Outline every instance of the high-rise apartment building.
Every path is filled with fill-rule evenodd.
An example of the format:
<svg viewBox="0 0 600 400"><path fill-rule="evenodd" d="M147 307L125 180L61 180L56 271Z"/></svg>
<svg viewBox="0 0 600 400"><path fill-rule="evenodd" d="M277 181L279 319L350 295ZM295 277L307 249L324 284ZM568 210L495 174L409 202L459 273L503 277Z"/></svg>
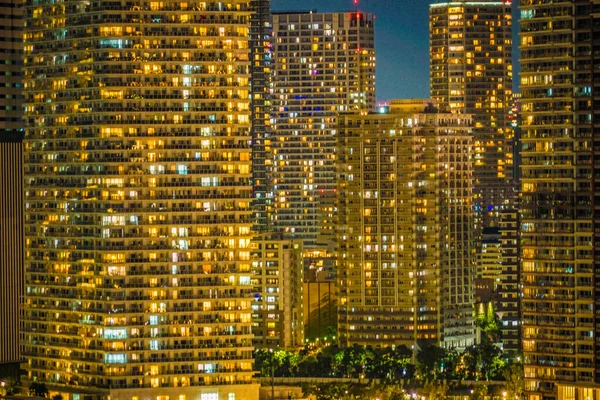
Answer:
<svg viewBox="0 0 600 400"><path fill-rule="evenodd" d="M253 239L251 252L252 262L254 296L252 308L254 343L256 348L277 348L296 349L304 346L303 284L303 268L302 243L298 241L282 240L275 235L266 235Z"/></svg>
<svg viewBox="0 0 600 400"><path fill-rule="evenodd" d="M48 385L69 399L189 399L212 400L255 399L259 393L252 382L252 300L250 244L252 226L249 32L251 13L249 0L187 2L183 1L76 1L27 0L25 40L25 220L26 306L24 310L24 343L28 377Z"/></svg>
<svg viewBox="0 0 600 400"><path fill-rule="evenodd" d="M416 341L427 340L443 346L461 348L474 344L472 287L473 283L472 227L473 221L472 182L472 123L470 116L436 112L432 106L424 107L420 113L402 111L412 102L392 101L389 114L345 115L340 117L338 148L338 186L340 193L338 205L339 321L338 328L341 342L348 345L399 345L416 346Z"/></svg>
<svg viewBox="0 0 600 400"><path fill-rule="evenodd" d="M270 118L271 50L271 30L270 0L251 0L250 4L252 11L250 31L251 89L252 157L253 207L255 214L255 230L260 232L271 231L272 213L271 168L272 167Z"/></svg>
<svg viewBox="0 0 600 400"><path fill-rule="evenodd" d="M0 2L0 50L2 54L0 65L0 322L0 377L12 376L19 378L21 356L20 352L19 319L21 302L24 292L23 235L23 211L22 188L23 179L22 146L23 135L22 122L22 62L23 6L19 1Z"/></svg>
<svg viewBox="0 0 600 400"><path fill-rule="evenodd" d="M545 2L522 0L520 4L522 147L521 239L522 327L526 398L534 400L559 398L555 384L584 386L600 384L600 369L598 353L600 326L598 319L599 293L598 289L600 213L599 169L598 162L600 152L596 135L600 121L600 74L597 67L600 61L600 3L596 0L578 0Z"/></svg>
<svg viewBox="0 0 600 400"><path fill-rule="evenodd" d="M489 0L475 1L459 0L454 2L438 1L430 5L430 97L443 109L448 108L452 113L472 115L474 125L473 129L475 206L478 212L477 224L489 225L494 212L514 190L512 183L513 173L512 131L508 115L512 99L512 30L511 1Z"/></svg>
<svg viewBox="0 0 600 400"><path fill-rule="evenodd" d="M501 210L498 225L500 234L501 254L501 270L499 278L499 282L496 289L496 312L500 320L501 328L501 341L503 350L507 353L514 356L520 354L521 346L521 332L519 275L520 269L519 238L518 234L519 230L519 216L518 209L516 208Z"/></svg>
<svg viewBox="0 0 600 400"><path fill-rule="evenodd" d="M334 229L336 123L338 113L351 111L358 112L375 109L375 77L374 16L368 13L356 12L331 13L299 12L300 13L273 14L273 67L272 112L274 136L273 141L273 185L275 229L288 237L302 240L308 249L334 241Z"/></svg>
<svg viewBox="0 0 600 400"><path fill-rule="evenodd" d="M520 186L520 181L521 173L520 169L521 165L521 141L520 143L522 122L521 113L521 93L513 93L512 100L512 105L509 114L509 118L513 132L512 136L513 160L513 178L519 188Z"/></svg>
<svg viewBox="0 0 600 400"><path fill-rule="evenodd" d="M519 271L518 210L515 206L499 211L498 226L484 228L480 245L480 250L477 254L477 269L475 283L475 298L478 310L486 310L491 305L500 323L499 343L507 356L514 358L520 355L521 343L520 339L519 286Z"/></svg>
<svg viewBox="0 0 600 400"><path fill-rule="evenodd" d="M480 250L477 254L476 271L476 278L486 281L492 291L495 290L500 278L502 261L502 252L500 238L500 233L498 227L488 227L483 229Z"/></svg>

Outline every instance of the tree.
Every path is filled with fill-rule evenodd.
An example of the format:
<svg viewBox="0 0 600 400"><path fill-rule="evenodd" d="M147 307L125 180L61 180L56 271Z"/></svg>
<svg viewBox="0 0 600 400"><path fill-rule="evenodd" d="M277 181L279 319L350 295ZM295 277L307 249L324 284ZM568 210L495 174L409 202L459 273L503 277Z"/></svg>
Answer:
<svg viewBox="0 0 600 400"><path fill-rule="evenodd" d="M422 379L426 380L437 379L443 367L442 368L443 361L447 355L447 350L432 344L423 344L416 356L417 368Z"/></svg>
<svg viewBox="0 0 600 400"><path fill-rule="evenodd" d="M271 355L268 350L264 349L258 349L254 351L254 368L259 371L261 377L269 377L271 374Z"/></svg>
<svg viewBox="0 0 600 400"><path fill-rule="evenodd" d="M427 394L427 398L431 400L443 400L447 399L448 391L449 393L449 388L448 384L444 381L434 380L429 380L424 384L423 388Z"/></svg>
<svg viewBox="0 0 600 400"><path fill-rule="evenodd" d="M369 387L365 394L361 398L375 399L396 400L408 400L409 396L401 385L395 384L381 384Z"/></svg>
<svg viewBox="0 0 600 400"><path fill-rule="evenodd" d="M488 386L484 384L478 384L471 389L471 394L470 399L473 400L484 400L486 396L488 393Z"/></svg>
<svg viewBox="0 0 600 400"><path fill-rule="evenodd" d="M359 398L363 391L363 387L357 384L347 383L319 383L321 384L303 386L303 391L304 395L314 395L317 400L347 400Z"/></svg>
<svg viewBox="0 0 600 400"><path fill-rule="evenodd" d="M29 391L30 395L33 395L39 397L47 397L48 393L48 389L44 383L33 382L29 387Z"/></svg>
<svg viewBox="0 0 600 400"><path fill-rule="evenodd" d="M322 376L318 367L318 363L317 358L312 355L307 355L303 359L299 361L296 376L301 377L320 377Z"/></svg>
<svg viewBox="0 0 600 400"><path fill-rule="evenodd" d="M327 338L330 338L335 341L335 339L337 336L337 331L336 327L329 325L325 328L325 329L324 333Z"/></svg>
<svg viewBox="0 0 600 400"><path fill-rule="evenodd" d="M356 344L351 347L345 349L341 352L336 354L332 361L331 369L336 377L358 378L365 372L365 368L369 357L366 349L359 345Z"/></svg>
<svg viewBox="0 0 600 400"><path fill-rule="evenodd" d="M11 377L6 377L8 378L0 378L0 382L2 382L2 386L0 386L0 394L4 396L9 395L14 395L19 394L20 390L19 385L20 387L20 382Z"/></svg>
<svg viewBox="0 0 600 400"><path fill-rule="evenodd" d="M489 380L499 378L504 367L504 360L500 357L502 352L496 345L487 340L483 340L482 343L468 347L463 354L463 365L466 378L475 380L482 379Z"/></svg>
<svg viewBox="0 0 600 400"><path fill-rule="evenodd" d="M501 332L501 324L499 318L496 314L494 304L491 302L486 305L480 303L478 310L475 311L475 325L484 333L482 340L487 339L492 342L496 342L499 340Z"/></svg>
<svg viewBox="0 0 600 400"><path fill-rule="evenodd" d="M389 382L395 382L401 379L410 379L414 377L415 368L411 361L412 351L405 346L398 346L393 348L389 347L372 349L368 352L371 356L366 367L366 376L371 379L380 379Z"/></svg>
<svg viewBox="0 0 600 400"><path fill-rule="evenodd" d="M521 399L524 391L524 369L522 364L511 364L506 367L504 371L503 376L506 381L506 388L509 399L514 399L516 400Z"/></svg>
<svg viewBox="0 0 600 400"><path fill-rule="evenodd" d="M461 354L455 349L451 348L445 350L445 354L442 360L441 367L440 366L441 377L444 379L451 380L460 379L460 366Z"/></svg>
<svg viewBox="0 0 600 400"><path fill-rule="evenodd" d="M274 362L275 372L275 376L282 377L290 377L295 376L298 368L299 356L291 352L283 350L277 350L272 353L272 355Z"/></svg>

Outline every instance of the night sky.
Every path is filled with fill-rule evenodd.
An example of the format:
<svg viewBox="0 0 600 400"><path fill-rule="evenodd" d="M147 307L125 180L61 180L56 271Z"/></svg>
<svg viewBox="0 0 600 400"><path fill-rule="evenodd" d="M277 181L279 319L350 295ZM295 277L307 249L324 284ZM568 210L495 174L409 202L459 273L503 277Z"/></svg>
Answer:
<svg viewBox="0 0 600 400"><path fill-rule="evenodd" d="M376 17L375 29L377 64L377 100L382 101L391 99L422 98L429 98L429 45L428 16L429 4L433 1L423 0L359 0L359 10L374 13ZM319 12L349 11L354 9L353 0L271 0L273 11L301 11L315 9ZM517 3L514 2L514 19L516 27L516 13Z"/></svg>

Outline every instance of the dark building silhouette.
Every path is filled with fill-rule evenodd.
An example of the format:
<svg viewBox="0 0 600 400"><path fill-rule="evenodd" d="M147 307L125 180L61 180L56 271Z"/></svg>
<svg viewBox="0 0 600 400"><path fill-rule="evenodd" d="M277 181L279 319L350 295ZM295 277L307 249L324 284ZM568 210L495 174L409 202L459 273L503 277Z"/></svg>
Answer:
<svg viewBox="0 0 600 400"><path fill-rule="evenodd" d="M600 321L598 317L600 297L600 143L598 138L600 121L600 3L596 0L580 0L541 2L537 0L520 0L522 146L521 215L520 227L523 340L526 398L530 400L564 398L575 398L575 387L597 386L600 381L599 347ZM582 397L593 398L591 391ZM557 382L563 389L557 393Z"/></svg>
<svg viewBox="0 0 600 400"><path fill-rule="evenodd" d="M270 125L271 97L270 93L271 77L272 33L270 9L270 0L250 0L250 6L253 11L250 28L250 40L251 62L250 66L251 82L252 157L253 203L255 215L255 230L262 232L271 231L272 219L272 134Z"/></svg>
<svg viewBox="0 0 600 400"><path fill-rule="evenodd" d="M66 400L110 398L116 400L202 399L221 400L258 398L258 385L252 382L251 229L253 225L251 168L250 31L253 12L250 0L224 2L152 1L77 1L27 0L24 56L25 114L25 219L27 290L23 326L28 378L46 384L50 390L60 392Z"/></svg>
<svg viewBox="0 0 600 400"><path fill-rule="evenodd" d="M22 111L22 95L23 13L22 4L18 1L0 2L0 51L2 55L0 65L0 377L12 376L18 378L21 358L20 345L20 307L24 290L23 235L23 179L22 146L23 134Z"/></svg>

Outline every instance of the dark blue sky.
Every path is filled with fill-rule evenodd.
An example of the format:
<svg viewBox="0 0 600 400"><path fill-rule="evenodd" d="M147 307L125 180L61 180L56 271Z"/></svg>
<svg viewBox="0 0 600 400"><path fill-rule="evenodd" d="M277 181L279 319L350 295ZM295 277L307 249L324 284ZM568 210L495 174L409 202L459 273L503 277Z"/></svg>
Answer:
<svg viewBox="0 0 600 400"><path fill-rule="evenodd" d="M375 34L376 40L377 70L377 97L379 101L402 98L429 98L429 49L428 16L429 4L433 1L423 0L359 0L359 10L376 14ZM346 11L354 9L353 0L271 0L273 11L306 10L316 9L320 12Z"/></svg>

